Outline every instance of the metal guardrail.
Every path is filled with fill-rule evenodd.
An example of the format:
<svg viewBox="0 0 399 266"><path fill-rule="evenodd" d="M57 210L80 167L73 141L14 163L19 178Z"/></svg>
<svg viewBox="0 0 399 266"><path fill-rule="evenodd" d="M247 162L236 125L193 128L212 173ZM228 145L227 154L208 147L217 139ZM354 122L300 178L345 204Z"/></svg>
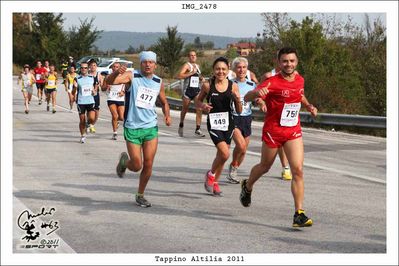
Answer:
<svg viewBox="0 0 399 266"><path fill-rule="evenodd" d="M369 116L357 115L333 114L323 113L318 113L317 117L315 118L312 117L309 112L300 112L300 117L301 123L326 125L337 126L343 126L365 128L386 129L386 117ZM171 108L180 110L182 106L182 100L170 97L166 97ZM258 120L263 119L264 113L255 107L253 110L253 117ZM190 111L195 111L195 105L191 101L189 108Z"/></svg>

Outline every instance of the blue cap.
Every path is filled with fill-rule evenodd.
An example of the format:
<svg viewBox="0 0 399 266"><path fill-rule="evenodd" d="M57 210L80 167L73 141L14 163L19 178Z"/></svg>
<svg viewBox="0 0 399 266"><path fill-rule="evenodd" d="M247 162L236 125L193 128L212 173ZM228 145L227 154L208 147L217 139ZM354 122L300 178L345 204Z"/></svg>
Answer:
<svg viewBox="0 0 399 266"><path fill-rule="evenodd" d="M156 57L157 57L155 53L151 51L142 51L139 56L140 56L140 63L146 60L150 60L155 62L156 64Z"/></svg>

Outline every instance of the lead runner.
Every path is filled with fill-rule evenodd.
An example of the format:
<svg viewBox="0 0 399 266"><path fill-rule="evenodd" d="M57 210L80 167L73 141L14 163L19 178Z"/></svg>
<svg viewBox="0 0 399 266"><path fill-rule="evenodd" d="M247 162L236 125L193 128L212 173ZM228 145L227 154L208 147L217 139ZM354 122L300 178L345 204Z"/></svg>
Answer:
<svg viewBox="0 0 399 266"><path fill-rule="evenodd" d="M265 117L262 135L262 150L261 161L251 169L249 179L242 180L240 198L241 204L245 207L249 207L251 203L251 195L254 184L260 177L269 171L276 157L278 148L282 146L287 156L293 176L291 187L291 191L294 199L295 211L293 219L293 227L301 227L312 226L313 221L306 216L303 208L304 194L304 181L303 174L304 152L301 127L299 119L299 112L304 95L304 78L294 72L298 64L298 58L296 49L288 47L280 49L278 56L278 60L281 70L279 74L270 78L262 83L254 90L247 93L244 99L248 102L261 97L266 103L268 112ZM304 106L313 116L317 116L317 110L311 103Z"/></svg>
<svg viewBox="0 0 399 266"><path fill-rule="evenodd" d="M128 153L122 152L119 159L116 170L119 177L123 177L127 168L132 171L137 172L141 170L138 191L135 197L137 205L144 207L152 207L151 203L144 198L144 192L151 175L154 158L157 150L158 140L157 114L154 108L156 100L159 97L166 125L170 127L171 121L169 105L166 98L163 82L159 77L155 75L156 63L156 54L151 51L144 51L140 53L140 71L136 72L126 71L126 66L122 65L118 70L109 75L105 82L110 85L131 83L130 87L126 88L125 101L124 130L124 135Z"/></svg>

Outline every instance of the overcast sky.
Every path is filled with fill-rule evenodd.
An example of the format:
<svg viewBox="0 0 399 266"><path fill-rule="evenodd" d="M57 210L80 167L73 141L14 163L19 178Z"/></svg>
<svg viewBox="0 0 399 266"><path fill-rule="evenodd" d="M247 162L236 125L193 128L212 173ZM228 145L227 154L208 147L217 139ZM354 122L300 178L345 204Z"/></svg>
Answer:
<svg viewBox="0 0 399 266"><path fill-rule="evenodd" d="M141 13L63 13L65 18L64 27L67 31L73 25L77 26L81 25L79 19L83 20L89 18L95 17L94 23L98 30L111 31L150 32L165 32L167 25L172 26L178 26L178 32L201 34L215 35L233 37L256 37L257 32L262 32L263 28L262 16L258 13L210 13L206 14L186 13L159 13L155 14ZM346 22L349 14L352 17L354 22L360 25L364 25L364 13L335 13L337 18ZM371 20L374 20L379 17L385 25L385 13L368 13ZM296 20L300 20L311 13L289 13L290 17ZM155 15L156 19L149 19ZM329 13L329 15L333 15L334 13Z"/></svg>

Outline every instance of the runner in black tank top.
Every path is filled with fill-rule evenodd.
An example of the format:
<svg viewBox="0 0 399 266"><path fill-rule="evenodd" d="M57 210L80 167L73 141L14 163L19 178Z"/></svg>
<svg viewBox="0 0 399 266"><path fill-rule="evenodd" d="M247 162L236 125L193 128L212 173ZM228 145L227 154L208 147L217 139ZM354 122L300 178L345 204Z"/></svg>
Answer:
<svg viewBox="0 0 399 266"><path fill-rule="evenodd" d="M215 60L213 64L213 71L214 77L202 85L200 93L195 101L197 107L209 112L207 122L209 134L217 149L216 157L213 161L211 169L206 173L204 185L206 191L216 196L222 196L222 193L219 187L218 182L225 163L228 159L230 154L229 150L234 128L232 113L232 106L233 102L238 113L241 113L242 107L240 100L239 89L237 85L226 78L229 69L228 60L222 57ZM207 98L207 103L203 103L204 98Z"/></svg>
<svg viewBox="0 0 399 266"><path fill-rule="evenodd" d="M209 104L213 107L209 113L207 119L207 125L211 138L215 145L221 141L225 141L229 145L231 142L234 126L232 114L232 86L233 82L228 79L228 86L226 91L222 92L217 91L215 85L215 81L212 79L210 83L210 89L206 99ZM212 120L213 124L217 124L221 126L226 125L227 130L216 130L211 128L210 114L221 113L225 113L228 112L227 116L228 120L223 120L223 117L217 118L217 121L213 121ZM217 138L215 134L219 136Z"/></svg>

